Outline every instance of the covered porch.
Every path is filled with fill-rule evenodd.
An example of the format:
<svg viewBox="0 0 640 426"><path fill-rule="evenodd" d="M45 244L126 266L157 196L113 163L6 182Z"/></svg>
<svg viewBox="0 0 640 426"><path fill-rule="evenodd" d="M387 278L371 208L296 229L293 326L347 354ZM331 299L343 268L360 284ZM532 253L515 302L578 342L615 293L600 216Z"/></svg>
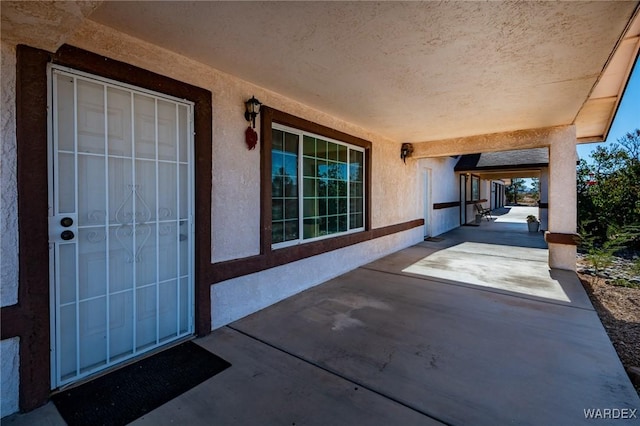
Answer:
<svg viewBox="0 0 640 426"><path fill-rule="evenodd" d="M522 408L509 398L530 402L520 419L550 420L538 411L564 400L573 414L578 404L560 391L608 404L609 375L585 369L587 353L598 369L616 361L610 345L597 357L606 339L593 311L573 296L575 257L575 144L605 140L640 47L640 3L624 1L580 3L352 2L126 2L2 1L1 69L2 79L0 251L1 261L0 417L40 407L64 387L185 338L212 336L198 341L233 359L234 369L211 380L213 388L175 400L197 410L157 411L163 422L180 413L239 423L257 418L268 424L297 413L324 424L341 403L355 417L353 406L320 385L337 379L374 395L362 407L399 405L426 419L465 424L475 418L501 420L501 388L511 408ZM548 249L505 246L504 234L485 232L498 240L455 242L455 233L438 242L422 242L429 225L438 220L442 233L464 222L455 212L483 199L471 175L471 199L461 196L461 179L452 165L458 155L530 149L548 150ZM295 366L284 360L280 372L269 370L271 349L294 355L296 365L317 367L311 378L289 378ZM528 267L524 283L509 282L504 275ZM391 411L376 407L371 422L389 420ZM422 376L433 355L437 368ZM492 366L511 373L487 375ZM513 391L515 383L526 383L524 392ZM336 317L349 326L334 330ZM440 255L439 269L428 263ZM514 347L533 357L508 352ZM462 276L459 259L469 268Z"/></svg>
<svg viewBox="0 0 640 426"><path fill-rule="evenodd" d="M540 233L528 233L524 221L528 208L516 207L496 213L495 219L475 227L462 227L443 235L436 241L427 241L372 262L229 325L196 342L232 363L230 368L138 420L135 424L381 424L477 424L587 424L585 410L609 408L636 409L640 402L588 298L574 272L548 269L545 243ZM33 424L40 421L55 424L62 421L52 403L27 415L6 419L8 424Z"/></svg>

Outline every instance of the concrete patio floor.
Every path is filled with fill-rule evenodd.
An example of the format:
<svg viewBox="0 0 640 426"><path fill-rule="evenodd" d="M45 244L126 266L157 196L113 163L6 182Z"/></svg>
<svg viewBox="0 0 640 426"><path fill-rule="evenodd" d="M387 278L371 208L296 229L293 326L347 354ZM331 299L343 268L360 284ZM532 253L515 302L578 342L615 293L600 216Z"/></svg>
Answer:
<svg viewBox="0 0 640 426"><path fill-rule="evenodd" d="M528 233L520 217L524 211L516 207L477 227L462 227L440 236L442 240L421 243L359 268L220 329L196 342L232 363L233 366L133 423L143 425L187 424L332 425L448 424L455 425L557 425L592 424L594 420L585 419L585 409L640 409L640 401L575 273L548 269L546 247L541 233ZM34 412L8 419L7 424L61 424L55 407L50 404ZM625 424L640 424L639 413Z"/></svg>

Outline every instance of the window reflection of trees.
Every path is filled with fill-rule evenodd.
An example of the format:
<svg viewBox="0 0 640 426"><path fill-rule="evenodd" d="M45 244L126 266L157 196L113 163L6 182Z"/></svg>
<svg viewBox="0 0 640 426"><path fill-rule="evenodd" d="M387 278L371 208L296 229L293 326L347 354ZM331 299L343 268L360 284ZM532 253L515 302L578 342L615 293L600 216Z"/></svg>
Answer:
<svg viewBox="0 0 640 426"><path fill-rule="evenodd" d="M344 232L364 227L364 184L362 175L364 167L364 153L341 145L305 136L302 153L282 148L282 139L288 140L289 134L277 131L279 141L272 148L272 244L301 238L306 239ZM302 173L302 188L298 188L298 173ZM299 230L299 214L303 217L302 226ZM301 171L298 170L298 162L302 154ZM303 197L300 211L299 197Z"/></svg>

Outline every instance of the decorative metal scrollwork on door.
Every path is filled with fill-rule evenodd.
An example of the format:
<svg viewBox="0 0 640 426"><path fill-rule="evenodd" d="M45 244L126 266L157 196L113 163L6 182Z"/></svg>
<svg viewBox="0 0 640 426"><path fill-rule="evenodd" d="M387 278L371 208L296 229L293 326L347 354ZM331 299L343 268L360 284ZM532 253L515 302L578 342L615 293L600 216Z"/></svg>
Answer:
<svg viewBox="0 0 640 426"><path fill-rule="evenodd" d="M116 211L115 218L117 222L123 225L134 223L145 223L151 219L151 211L147 204L140 194L139 191L139 185L128 185L130 191L128 195L118 208ZM125 211L126 206L131 199L132 209L135 200L135 211Z"/></svg>
<svg viewBox="0 0 640 426"><path fill-rule="evenodd" d="M115 231L116 239L127 253L127 263L139 263L142 259L140 254L151 235L151 228L146 222L151 219L151 210L139 192L139 185L128 185L130 191L128 195L115 212L115 220L120 224ZM135 228L136 241L138 247L133 249L126 243L134 236L134 226ZM126 206L130 201L132 209L135 200L135 211L126 211Z"/></svg>

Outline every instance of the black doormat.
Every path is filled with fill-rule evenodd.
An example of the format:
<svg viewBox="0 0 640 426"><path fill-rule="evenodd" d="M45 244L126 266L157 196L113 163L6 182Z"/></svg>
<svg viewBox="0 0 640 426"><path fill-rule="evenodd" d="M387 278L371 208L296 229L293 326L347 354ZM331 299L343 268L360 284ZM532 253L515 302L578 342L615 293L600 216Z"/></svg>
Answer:
<svg viewBox="0 0 640 426"><path fill-rule="evenodd" d="M444 240L444 238L438 237L428 237L424 238L424 241L435 242L440 242Z"/></svg>
<svg viewBox="0 0 640 426"><path fill-rule="evenodd" d="M60 392L52 397L53 402L68 425L124 425L142 416L231 366L231 364L196 344L189 341L139 361L77 387Z"/></svg>

